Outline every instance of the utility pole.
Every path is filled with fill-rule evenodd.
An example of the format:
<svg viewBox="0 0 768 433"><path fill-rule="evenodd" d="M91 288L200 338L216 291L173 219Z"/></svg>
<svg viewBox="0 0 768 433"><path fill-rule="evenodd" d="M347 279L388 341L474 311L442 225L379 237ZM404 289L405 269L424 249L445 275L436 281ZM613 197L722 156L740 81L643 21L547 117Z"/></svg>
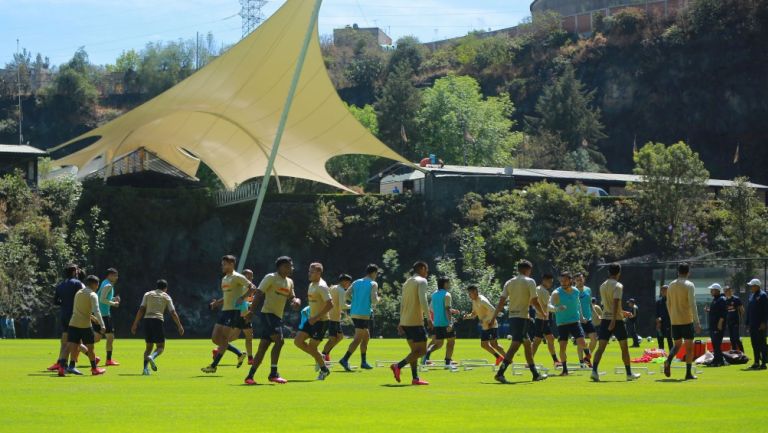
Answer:
<svg viewBox="0 0 768 433"><path fill-rule="evenodd" d="M199 42L199 32L200 31L196 32L196 40L195 61L195 70L199 70L200 66Z"/></svg>
<svg viewBox="0 0 768 433"><path fill-rule="evenodd" d="M263 9L267 2L266 0L239 0L241 7L240 15L242 19L242 39L247 36L265 19Z"/></svg>
<svg viewBox="0 0 768 433"><path fill-rule="evenodd" d="M17 75L18 97L18 108L19 112L18 117L19 145L23 145L23 135L22 128L23 124L22 103L22 91L20 69L21 65L20 60L21 60L20 51L20 42L17 37L17 52L16 61Z"/></svg>

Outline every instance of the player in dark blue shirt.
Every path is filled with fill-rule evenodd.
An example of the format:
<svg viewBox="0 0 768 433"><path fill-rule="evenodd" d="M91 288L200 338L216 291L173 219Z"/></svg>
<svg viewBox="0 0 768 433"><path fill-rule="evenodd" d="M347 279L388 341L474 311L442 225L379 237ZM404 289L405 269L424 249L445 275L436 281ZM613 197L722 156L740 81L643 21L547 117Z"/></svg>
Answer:
<svg viewBox="0 0 768 433"><path fill-rule="evenodd" d="M727 313L727 326L732 349L744 352L744 347L740 337L740 326L741 320L745 313L744 307L739 297L733 294L733 290L730 286L726 286L725 290Z"/></svg>
<svg viewBox="0 0 768 433"><path fill-rule="evenodd" d="M747 309L747 323L752 345L754 352L754 362L750 369L757 370L767 370L766 364L768 361L768 345L766 345L766 328L768 325L768 297L765 292L761 290L761 282L757 279L753 279L748 283L751 293Z"/></svg>
<svg viewBox="0 0 768 433"><path fill-rule="evenodd" d="M709 311L709 330L714 352L714 358L711 366L715 367L724 366L724 362L722 350L722 344L727 314L726 300L721 291L721 286L716 283L709 286L710 292L713 297Z"/></svg>
<svg viewBox="0 0 768 433"><path fill-rule="evenodd" d="M660 296L656 303L656 322L657 338L659 349L664 350L664 343L666 338L667 343L667 347L671 350L673 343L671 336L671 324L667 304L667 293L668 285L663 285L660 289Z"/></svg>
<svg viewBox="0 0 768 433"><path fill-rule="evenodd" d="M65 269L65 279L55 288L54 304L60 306L60 322L63 330L62 332L59 359L66 359L69 352L67 341L69 324L73 311L75 294L84 286L77 278L78 272L78 266L74 264L69 264ZM58 362L47 369L50 371L57 371L59 367ZM68 368L64 364L63 368Z"/></svg>

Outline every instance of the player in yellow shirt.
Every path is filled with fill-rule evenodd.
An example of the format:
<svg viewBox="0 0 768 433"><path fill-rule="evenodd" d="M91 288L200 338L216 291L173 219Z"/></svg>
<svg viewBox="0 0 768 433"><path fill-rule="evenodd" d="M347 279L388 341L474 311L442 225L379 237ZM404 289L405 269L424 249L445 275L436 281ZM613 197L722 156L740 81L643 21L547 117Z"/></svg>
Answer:
<svg viewBox="0 0 768 433"><path fill-rule="evenodd" d="M351 276L347 274L343 274L339 276L338 284L329 288L333 302L333 308L330 313L330 319L328 329L328 339L322 352L325 362L331 362L330 354L334 347L344 339L344 335L341 326L342 313L351 307L346 303L346 292L352 284L353 281Z"/></svg>
<svg viewBox="0 0 768 433"><path fill-rule="evenodd" d="M693 351L695 332L702 332L695 299L695 285L688 279L691 267L686 263L680 263L678 267L678 278L669 284L667 292L667 305L670 316L671 331L674 344L664 365L664 375L669 378L671 374L671 362L684 343L687 356L685 356L686 370L685 380L694 380L698 378L692 373Z"/></svg>
<svg viewBox="0 0 768 433"><path fill-rule="evenodd" d="M422 261L413 264L412 276L402 285L402 292L400 314L400 320L397 333L406 337L410 350L408 356L399 362L390 366L397 382L401 381L400 377L401 369L410 363L412 375L412 385L428 385L429 383L420 379L418 372L418 359L426 354L427 332L424 323L426 319L429 329L434 328L430 318L429 305L427 298L428 283L426 279L429 273L428 265Z"/></svg>
<svg viewBox="0 0 768 433"><path fill-rule="evenodd" d="M496 317L494 317L495 307L485 296L479 294L477 286L472 285L467 288L469 297L472 303L472 312L463 316L464 319L472 319L477 317L482 329L480 340L481 340L481 347L488 352L493 355L497 366L504 360L505 351L497 341L498 335L498 327Z"/></svg>
<svg viewBox="0 0 768 433"><path fill-rule="evenodd" d="M245 302L238 303L238 299L234 302L239 314L234 320L227 350L238 356L238 369L242 364L243 356L242 352L233 345L231 343L239 339L241 332L244 336L249 366L253 364L253 332L252 321L253 313L249 310L253 300L253 296L245 298ZM252 270L248 269L244 269L242 274L249 282L253 283L254 274ZM210 305L212 310L219 308L224 304L224 298L213 301ZM215 358L219 351L218 347L213 349L212 356Z"/></svg>
<svg viewBox="0 0 768 433"><path fill-rule="evenodd" d="M310 355L315 361L320 371L318 380L324 380L330 373L321 354L317 349L319 344L324 337L330 317L329 313L333 308L333 301L331 297L330 291L326 283L322 278L323 268L322 264L318 263L311 263L309 270L309 278L310 284L308 290L308 301L310 310L308 319L299 330L294 340L295 345L300 349ZM307 343L308 338L312 341Z"/></svg>
<svg viewBox="0 0 768 433"><path fill-rule="evenodd" d="M81 344L87 346L92 375L99 375L104 374L106 370L97 367L97 361L94 352L94 332L91 326L91 316L95 318L100 327L101 337L105 332L105 326L99 308L99 302L96 292L99 286L99 281L98 277L91 275L85 278L85 286L75 294L73 305L73 312L70 320L67 334L71 365L67 372L77 375L83 375L74 366L75 358ZM66 359L59 359L60 368L58 372L59 376L64 376L65 372L63 367L66 363Z"/></svg>
<svg viewBox="0 0 768 433"><path fill-rule="evenodd" d="M137 331L139 323L143 323L146 347L144 354L144 360L143 375L150 375L148 365L151 365L152 371L157 371L157 365L155 361L164 351L165 346L164 321L164 313L168 310L177 328L180 337L184 335L184 330L179 317L174 307L171 297L167 294L168 286L167 281L162 279L157 281L155 290L147 292L143 296L139 311L137 313L130 332L135 335Z"/></svg>
<svg viewBox="0 0 768 433"><path fill-rule="evenodd" d="M293 308L301 307L301 302L295 295L293 280L290 277L294 270L292 258L285 256L277 258L275 264L276 272L266 275L258 286L251 310L254 311L258 306L263 304L260 312L261 332L261 339L251 368L244 382L248 385L255 385L254 376L256 371L261 364L270 345L274 344L271 351L271 367L268 379L272 383L284 384L288 382L278 374L278 363L281 351L284 344L283 333L283 318L286 302L290 302Z"/></svg>

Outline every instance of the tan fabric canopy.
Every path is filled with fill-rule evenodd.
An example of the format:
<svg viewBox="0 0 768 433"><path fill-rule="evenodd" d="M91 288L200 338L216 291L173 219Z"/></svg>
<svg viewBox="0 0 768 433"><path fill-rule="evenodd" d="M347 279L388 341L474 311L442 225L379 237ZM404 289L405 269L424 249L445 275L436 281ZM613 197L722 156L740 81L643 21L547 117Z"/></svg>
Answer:
<svg viewBox="0 0 768 433"><path fill-rule="evenodd" d="M57 165L79 167L81 177L108 165L114 160L143 147L190 176L195 176L201 160L208 165L229 189L250 179L264 175L279 121L306 31L313 12L313 1L290 0L249 36L213 62L173 88L111 122L52 150L53 155L72 149L73 153L55 160ZM401 161L405 160L369 133L345 108L328 76L322 55L316 26L274 168L274 175L306 179L346 189L327 173L324 165L332 157L347 154L367 154ZM95 143L78 150L83 139L98 137Z"/></svg>

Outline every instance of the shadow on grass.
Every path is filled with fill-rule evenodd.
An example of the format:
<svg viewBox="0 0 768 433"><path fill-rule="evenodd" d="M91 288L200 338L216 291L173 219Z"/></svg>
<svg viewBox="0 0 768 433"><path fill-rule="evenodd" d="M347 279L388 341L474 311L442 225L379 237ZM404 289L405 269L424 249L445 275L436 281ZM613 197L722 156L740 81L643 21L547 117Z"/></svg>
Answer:
<svg viewBox="0 0 768 433"><path fill-rule="evenodd" d="M530 385L534 382L529 381L521 382L512 382L502 383L494 381L495 382L481 382L482 385L495 385L504 386L523 385Z"/></svg>
<svg viewBox="0 0 768 433"><path fill-rule="evenodd" d="M296 379L292 379L288 381L289 385L291 383L308 383L317 382L317 380L313 380L303 379L302 380Z"/></svg>
<svg viewBox="0 0 768 433"><path fill-rule="evenodd" d="M143 374L139 373L132 374L126 373L122 373L124 374L117 374L117 376L126 377L137 377L144 376Z"/></svg>
<svg viewBox="0 0 768 433"><path fill-rule="evenodd" d="M682 383L688 381L684 379L676 379L670 378L666 378L664 379L659 379L655 380L655 382L660 383Z"/></svg>
<svg viewBox="0 0 768 433"><path fill-rule="evenodd" d="M218 375L212 375L208 374L206 375L202 375L194 376L190 377L193 379L210 378L220 378L224 376Z"/></svg>
<svg viewBox="0 0 768 433"><path fill-rule="evenodd" d="M40 372L42 373L31 373L27 374L27 376L32 377L54 377L58 378L59 377L57 373L55 372L52 373L48 372L44 373Z"/></svg>
<svg viewBox="0 0 768 433"><path fill-rule="evenodd" d="M414 385L406 384L383 384L379 386L391 388L393 388L410 387Z"/></svg>

